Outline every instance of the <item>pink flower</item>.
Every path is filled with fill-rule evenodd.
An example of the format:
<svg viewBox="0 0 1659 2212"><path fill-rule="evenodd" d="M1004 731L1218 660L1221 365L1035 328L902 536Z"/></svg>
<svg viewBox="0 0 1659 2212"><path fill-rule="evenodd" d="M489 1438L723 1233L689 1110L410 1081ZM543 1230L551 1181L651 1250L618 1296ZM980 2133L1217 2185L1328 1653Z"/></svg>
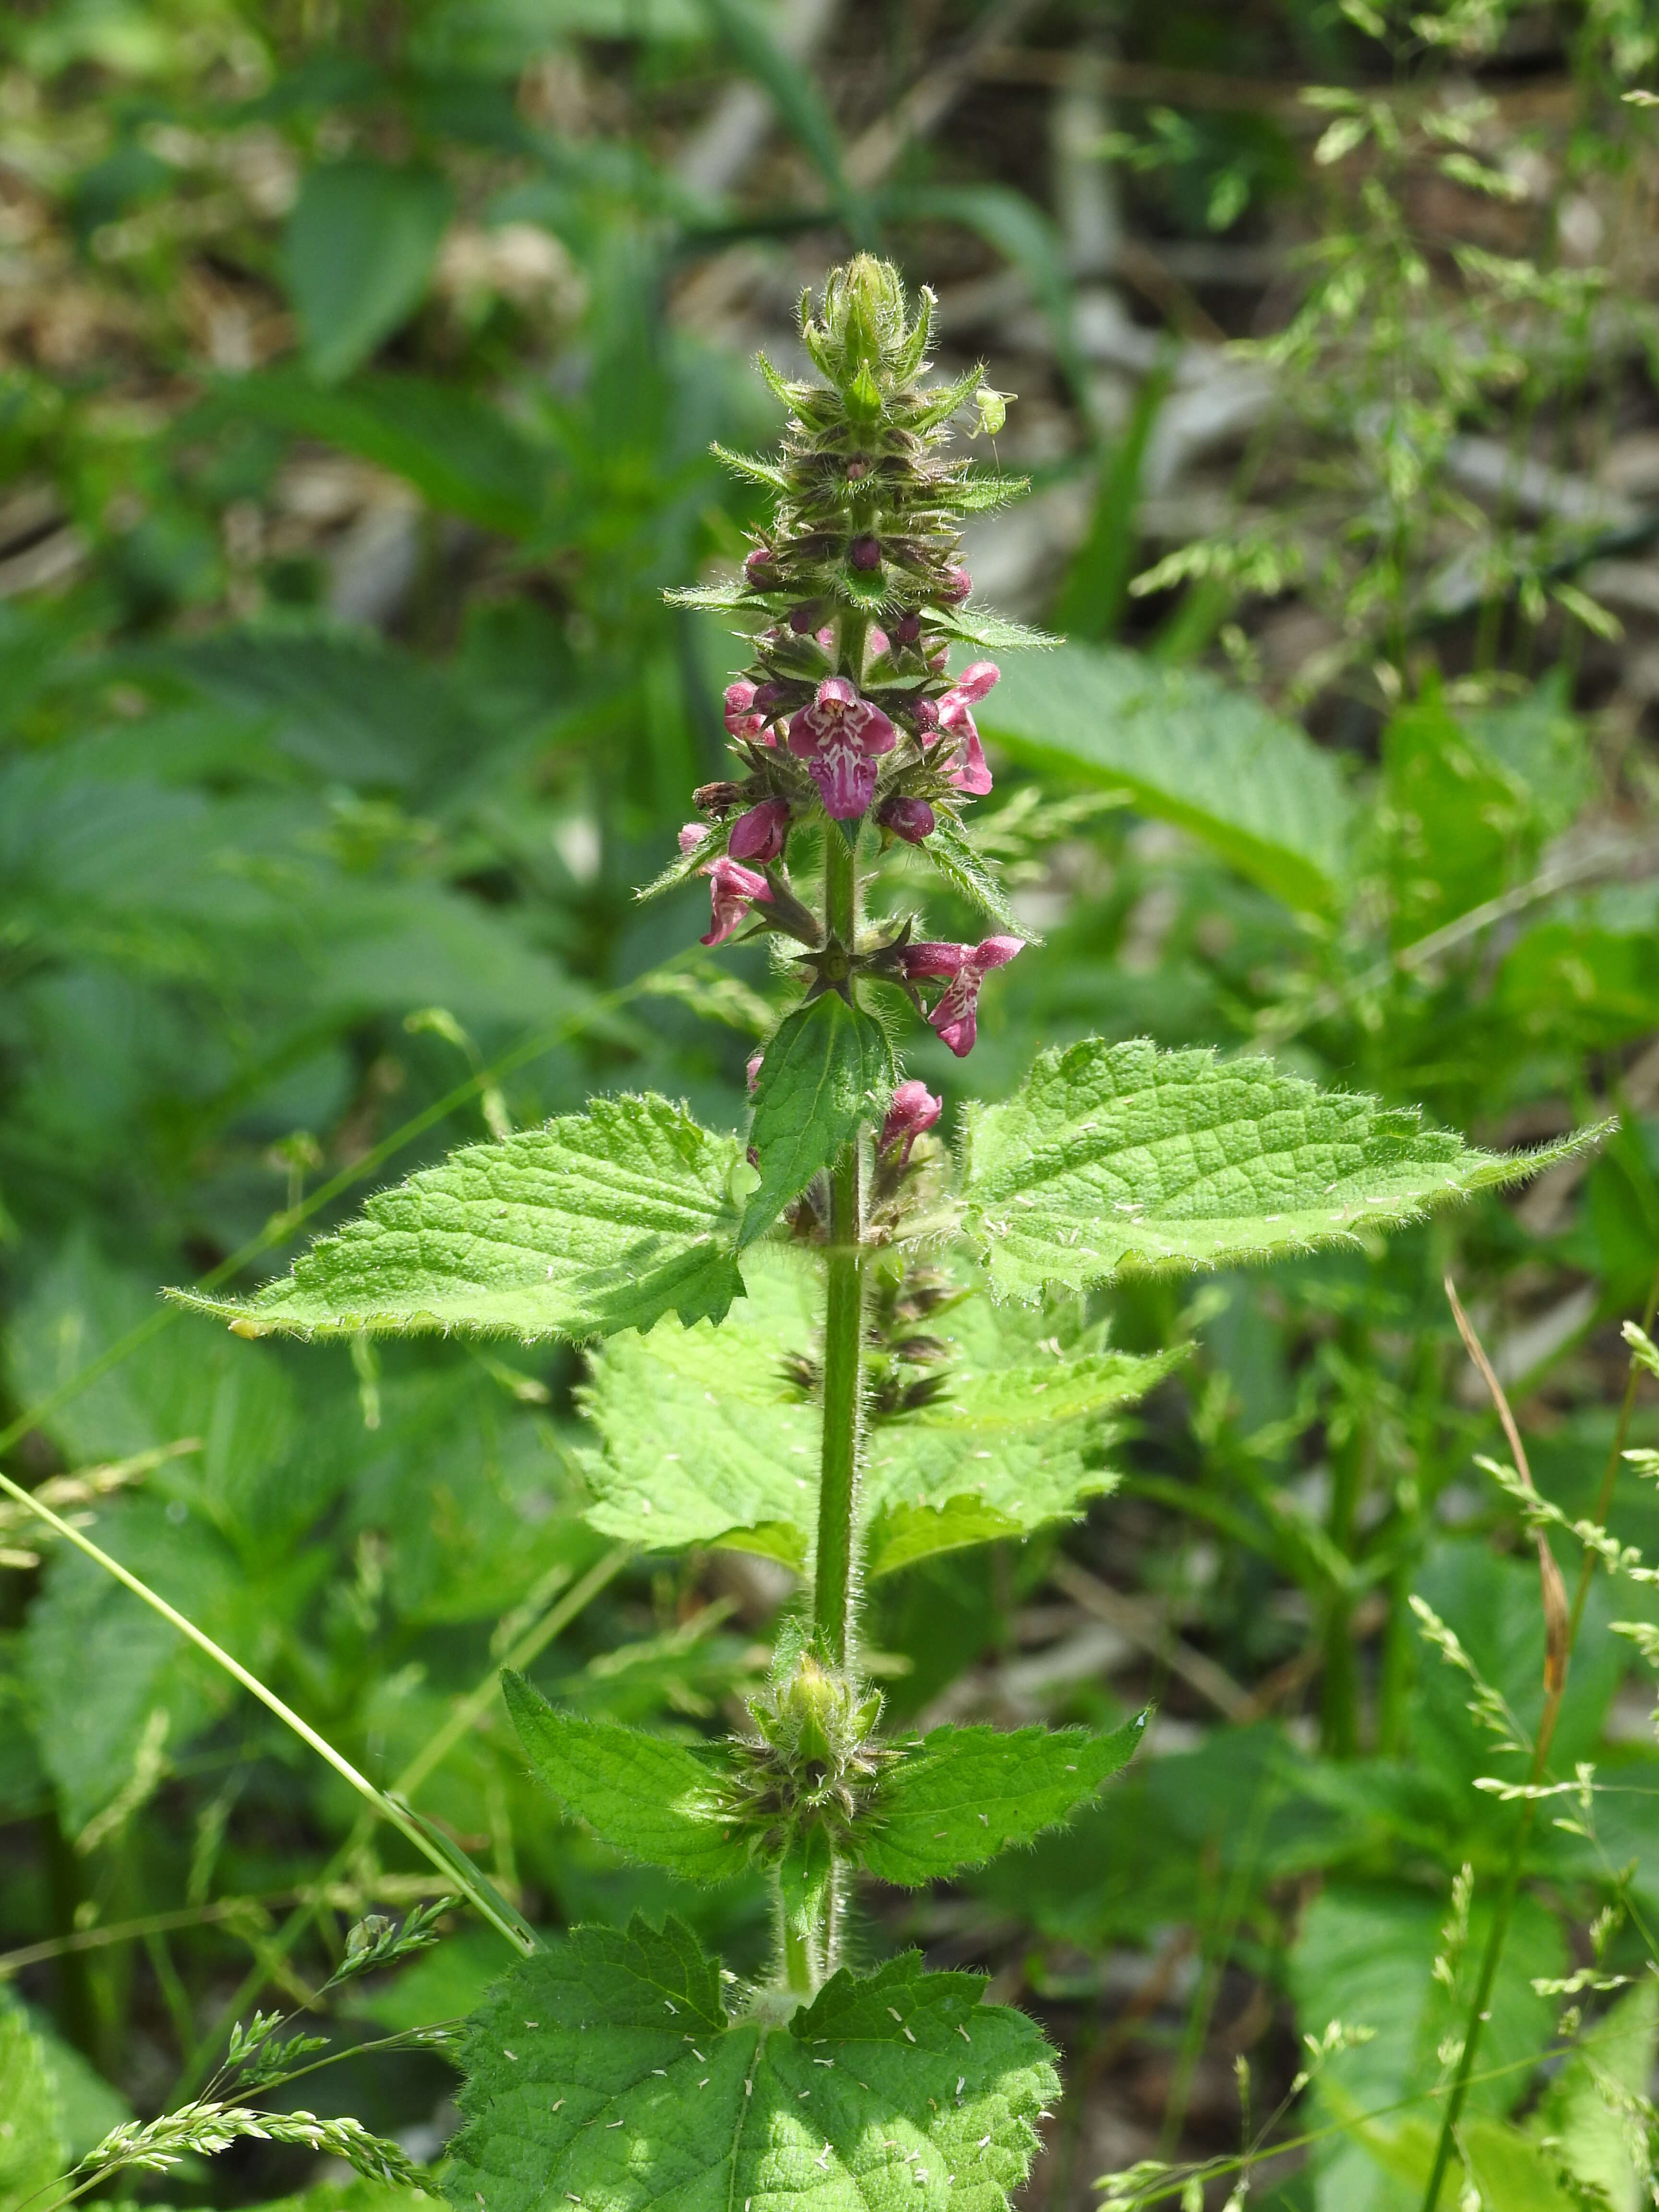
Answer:
<svg viewBox="0 0 1659 2212"><path fill-rule="evenodd" d="M787 740L790 750L806 762L828 813L837 821L862 816L871 802L876 781L876 759L893 749L897 737L892 724L878 707L861 697L848 679L832 676L820 684L814 702L793 717Z"/></svg>
<svg viewBox="0 0 1659 2212"><path fill-rule="evenodd" d="M934 810L927 800L913 795L895 794L883 803L877 817L879 823L906 842L920 845L933 832L937 823Z"/></svg>
<svg viewBox="0 0 1659 2212"><path fill-rule="evenodd" d="M707 825L697 821L684 824L678 834L678 850L683 857L688 856L697 849L707 839L709 834Z"/></svg>
<svg viewBox="0 0 1659 2212"><path fill-rule="evenodd" d="M897 1085L879 1135L878 1150L884 1152L902 1142L901 1170L908 1165L915 1138L937 1123L942 1111L942 1099L928 1092L924 1083L918 1079L909 1079Z"/></svg>
<svg viewBox="0 0 1659 2212"><path fill-rule="evenodd" d="M747 679L738 679L727 686L724 697L724 720L728 733L735 739L757 739L765 726L765 715L753 711L757 687Z"/></svg>
<svg viewBox="0 0 1659 2212"><path fill-rule="evenodd" d="M1005 935L988 938L975 947L942 942L924 941L904 947L899 955L901 969L907 978L945 977L946 988L927 1018L949 1048L959 1059L971 1051L976 1038L976 1013L979 992L987 972L1012 962L1024 947L1020 939Z"/></svg>
<svg viewBox="0 0 1659 2212"><path fill-rule="evenodd" d="M712 906L712 927L700 941L708 947L723 942L748 918L750 901L772 902L772 893L763 876L723 854L699 872L711 878Z"/></svg>
<svg viewBox="0 0 1659 2212"><path fill-rule="evenodd" d="M746 1062L746 1080L749 1094L752 1097L756 1091L763 1060L763 1051L756 1051Z"/></svg>
<svg viewBox="0 0 1659 2212"><path fill-rule="evenodd" d="M951 782L972 796L982 796L990 792L993 782L970 708L972 703L982 698L999 680L1000 670L989 661L972 664L936 703L939 726L946 735L958 741L955 756L945 772Z"/></svg>
<svg viewBox="0 0 1659 2212"><path fill-rule="evenodd" d="M783 851L791 818L791 807L786 799L774 799L762 801L741 816L732 826L727 848L733 859L766 862L778 859Z"/></svg>

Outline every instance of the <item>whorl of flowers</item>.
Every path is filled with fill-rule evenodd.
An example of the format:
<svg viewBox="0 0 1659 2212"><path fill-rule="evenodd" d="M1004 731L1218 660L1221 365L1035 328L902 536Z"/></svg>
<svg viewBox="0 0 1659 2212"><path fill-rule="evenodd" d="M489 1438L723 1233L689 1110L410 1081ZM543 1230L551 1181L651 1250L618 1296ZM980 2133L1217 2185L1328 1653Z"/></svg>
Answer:
<svg viewBox="0 0 1659 2212"><path fill-rule="evenodd" d="M804 942L817 988L844 992L860 971L902 986L922 1012L917 978L944 981L949 1004L929 1018L951 1050L965 1054L974 1041L973 1001L984 969L1013 957L1020 939L997 938L995 956L964 945L961 962L921 968L899 957L910 931L859 932L857 944L841 945L791 886L787 863L791 832L811 820L854 843L868 823L872 850L899 839L928 854L961 889L962 808L992 786L972 708L999 679L995 663L975 657L953 678L949 657L1016 634L972 609L959 534L963 517L1000 503L1020 487L948 451L956 423L971 412L974 431L1000 428L1006 404L977 368L946 386L926 383L933 297L925 289L913 316L894 268L864 255L830 276L820 303L801 301L801 343L823 381L787 381L762 358L761 371L789 415L777 462L721 458L775 495L775 509L732 586L671 594L678 602L733 612L752 636L752 659L727 688L723 712L738 769L695 794L702 822L681 832L682 863L662 883L696 872L709 878L714 919L704 943L720 943L740 927L785 931Z"/></svg>

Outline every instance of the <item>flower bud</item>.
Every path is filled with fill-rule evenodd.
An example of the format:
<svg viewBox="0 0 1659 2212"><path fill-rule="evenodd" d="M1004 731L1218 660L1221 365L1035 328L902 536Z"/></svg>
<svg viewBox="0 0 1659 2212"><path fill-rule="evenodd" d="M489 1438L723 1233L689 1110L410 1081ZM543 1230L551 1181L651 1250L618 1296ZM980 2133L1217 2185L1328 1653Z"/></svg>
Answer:
<svg viewBox="0 0 1659 2212"><path fill-rule="evenodd" d="M727 848L735 860L769 862L779 859L783 852L791 820L791 810L788 800L776 798L762 801L740 817L732 828Z"/></svg>
<svg viewBox="0 0 1659 2212"><path fill-rule="evenodd" d="M745 557L744 565L745 580L752 587L762 590L773 588L780 580L775 555L771 547L756 546Z"/></svg>
<svg viewBox="0 0 1659 2212"><path fill-rule="evenodd" d="M797 635L805 635L813 630L817 620L817 603L814 601L802 604L793 609L788 617L788 628Z"/></svg>
<svg viewBox="0 0 1659 2212"><path fill-rule="evenodd" d="M971 591L971 580L966 569L958 564L954 564L946 570L945 578L940 588L940 596L951 604L960 603L968 598Z"/></svg>
<svg viewBox="0 0 1659 2212"><path fill-rule="evenodd" d="M921 844L936 828L935 811L927 800L913 794L895 793L883 803L877 814L878 823L907 842Z"/></svg>
<svg viewBox="0 0 1659 2212"><path fill-rule="evenodd" d="M921 616L915 612L910 612L902 616L894 623L891 635L895 642L903 645L915 644L921 636Z"/></svg>
<svg viewBox="0 0 1659 2212"><path fill-rule="evenodd" d="M942 1113L943 1099L929 1092L922 1081L912 1078L896 1086L878 1138L878 1150L884 1152L901 1146L900 1168L908 1167L911 1150L917 1136L933 1127Z"/></svg>
<svg viewBox="0 0 1659 2212"><path fill-rule="evenodd" d="M734 738L756 738L764 726L764 716L754 710L757 687L747 679L738 678L727 686L724 696L723 716L727 732Z"/></svg>
<svg viewBox="0 0 1659 2212"><path fill-rule="evenodd" d="M879 540L873 536L866 534L854 540L849 550L849 559L854 568L861 572L872 572L881 565L882 551Z"/></svg>
<svg viewBox="0 0 1659 2212"><path fill-rule="evenodd" d="M678 848L682 857L688 856L707 841L709 832L706 824L699 822L690 822L682 826L678 836Z"/></svg>

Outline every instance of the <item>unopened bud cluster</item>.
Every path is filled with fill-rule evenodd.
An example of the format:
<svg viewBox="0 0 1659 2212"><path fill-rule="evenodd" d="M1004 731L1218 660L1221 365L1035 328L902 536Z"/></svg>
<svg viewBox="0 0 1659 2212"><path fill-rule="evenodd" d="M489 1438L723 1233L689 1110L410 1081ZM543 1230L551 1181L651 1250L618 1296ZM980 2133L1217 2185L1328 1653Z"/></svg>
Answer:
<svg viewBox="0 0 1659 2212"><path fill-rule="evenodd" d="M859 975L899 986L958 1057L973 1048L980 983L1022 950L1018 937L993 937L976 945L909 942L909 929L842 945L790 883L787 862L791 832L809 821L854 843L864 827L927 850L932 839L960 837L961 809L993 786L973 708L999 679L994 663L976 659L952 678L950 650L978 641L959 533L963 516L997 504L1018 487L948 453L954 422L971 409L981 429L1000 428L1005 404L976 369L945 386L924 384L933 301L927 290L912 316L896 270L863 255L830 276L820 305L802 300L801 342L823 382L787 381L763 361L761 368L789 415L779 463L732 462L776 495L775 515L747 556L741 583L728 594L683 593L687 602L726 605L751 632L754 657L726 692L725 720L740 772L696 792L700 817L681 831L682 865L707 877L712 895L711 946L748 927L785 934L800 945L811 994L831 988L848 997ZM885 1146L928 1125L913 1118L883 1133Z"/></svg>
<svg viewBox="0 0 1659 2212"><path fill-rule="evenodd" d="M874 1740L883 1702L880 1694L809 1650L781 1652L773 1680L749 1705L756 1735L733 1747L738 1770L732 1787L731 1819L760 1832L757 1839L769 1856L777 1856L808 1826L821 1825L844 1853L862 1805L884 1763L895 1755Z"/></svg>

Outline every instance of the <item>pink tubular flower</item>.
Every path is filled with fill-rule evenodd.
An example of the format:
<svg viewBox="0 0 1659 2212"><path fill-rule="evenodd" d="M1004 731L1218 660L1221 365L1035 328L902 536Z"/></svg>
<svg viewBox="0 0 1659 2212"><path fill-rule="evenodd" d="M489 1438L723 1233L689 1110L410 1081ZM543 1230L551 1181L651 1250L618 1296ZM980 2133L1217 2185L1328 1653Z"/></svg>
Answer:
<svg viewBox="0 0 1659 2212"><path fill-rule="evenodd" d="M753 711L757 695L757 685L746 679L738 679L727 686L724 697L724 720L728 733L734 738L758 739L765 725L765 715Z"/></svg>
<svg viewBox="0 0 1659 2212"><path fill-rule="evenodd" d="M791 819L789 802L780 798L762 801L741 816L732 828L727 848L734 860L773 861L781 855Z"/></svg>
<svg viewBox="0 0 1659 2212"><path fill-rule="evenodd" d="M932 834L937 823L934 810L927 801L914 795L896 794L884 800L876 817L879 823L906 842L920 845Z"/></svg>
<svg viewBox="0 0 1659 2212"><path fill-rule="evenodd" d="M706 947L723 943L747 918L750 901L772 902L772 894L764 876L722 854L700 872L711 879L712 905L712 930L700 940Z"/></svg>
<svg viewBox="0 0 1659 2212"><path fill-rule="evenodd" d="M690 822L682 826L678 834L678 848L682 857L687 857L697 849L707 839L709 834L707 825L699 822Z"/></svg>
<svg viewBox="0 0 1659 2212"><path fill-rule="evenodd" d="M965 1057L975 1042L977 1001L984 977L991 969L1007 964L1024 948L1021 939L1005 935L990 937L975 946L927 940L904 947L900 956L901 969L907 978L945 977L946 988L927 1018L948 1048L958 1058Z"/></svg>
<svg viewBox="0 0 1659 2212"><path fill-rule="evenodd" d="M915 1138L935 1124L942 1113L942 1099L928 1092L923 1081L910 1079L896 1086L879 1135L878 1149L883 1152L902 1142L900 1169L907 1167Z"/></svg>
<svg viewBox="0 0 1659 2212"><path fill-rule="evenodd" d="M860 696L848 679L832 676L820 684L814 702L793 717L788 733L788 750L806 762L828 813L837 821L856 818L866 810L875 790L877 757L892 750L897 739L894 726L879 708Z"/></svg>
<svg viewBox="0 0 1659 2212"><path fill-rule="evenodd" d="M752 1097L756 1091L763 1060L763 1051L756 1051L746 1062L746 1083L749 1094Z"/></svg>
<svg viewBox="0 0 1659 2212"><path fill-rule="evenodd" d="M955 757L944 773L957 787L975 797L989 793L993 782L970 708L972 703L982 698L1000 679L997 665L987 661L972 664L952 687L936 702L940 730L957 742Z"/></svg>

